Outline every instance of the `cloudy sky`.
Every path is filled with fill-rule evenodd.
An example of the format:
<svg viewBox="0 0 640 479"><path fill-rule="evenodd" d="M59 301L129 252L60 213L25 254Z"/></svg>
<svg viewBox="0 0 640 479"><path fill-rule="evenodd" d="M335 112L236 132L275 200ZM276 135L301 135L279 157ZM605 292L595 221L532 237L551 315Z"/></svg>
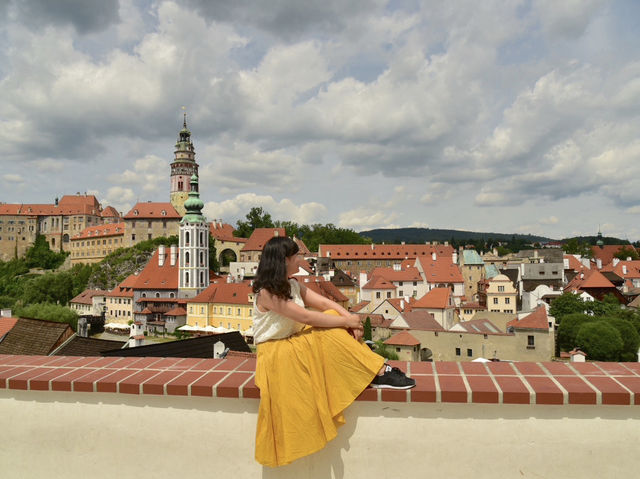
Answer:
<svg viewBox="0 0 640 479"><path fill-rule="evenodd" d="M234 224L253 206L262 206L275 218L307 223L332 223L359 231L372 228L417 226L483 231L533 233L556 238L597 232L640 240L640 2L587 0L492 1L276 0L0 0L0 202L51 203L57 195L89 192L125 213L137 201L169 201L169 165L185 106L201 170L201 192L207 216Z"/></svg>

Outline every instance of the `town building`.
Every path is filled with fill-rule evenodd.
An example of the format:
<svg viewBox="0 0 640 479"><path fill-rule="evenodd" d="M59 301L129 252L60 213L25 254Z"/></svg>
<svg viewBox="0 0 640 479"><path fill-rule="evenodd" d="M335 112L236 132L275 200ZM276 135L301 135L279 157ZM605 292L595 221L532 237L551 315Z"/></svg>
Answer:
<svg viewBox="0 0 640 479"><path fill-rule="evenodd" d="M451 290L447 287L436 287L414 302L411 303L411 311L423 310L431 314L436 321L445 329L451 328L459 319Z"/></svg>
<svg viewBox="0 0 640 479"><path fill-rule="evenodd" d="M468 302L478 302L478 283L485 278L484 262L481 256L473 249L466 249L461 246L458 258L459 262L460 271L464 281L464 295Z"/></svg>
<svg viewBox="0 0 640 479"><path fill-rule="evenodd" d="M419 355L420 341L413 336L410 332L403 331L396 334L384 341L384 344L390 347L398 355L398 360L407 361L419 361Z"/></svg>
<svg viewBox="0 0 640 479"><path fill-rule="evenodd" d="M187 127L186 116L185 112L184 117L183 128L180 130L174 153L174 160L171 164L170 183L170 200L171 204L181 218L186 212L184 204L188 199L191 188L190 180L192 176L199 176L198 171L198 165L195 160L195 149L191 137L191 133Z"/></svg>
<svg viewBox="0 0 640 479"><path fill-rule="evenodd" d="M356 305L359 301L359 289L355 280L345 272L337 268L330 277L330 281L337 287L340 292L348 298L348 306Z"/></svg>
<svg viewBox="0 0 640 479"><path fill-rule="evenodd" d="M137 274L131 274L108 293L106 297L106 303L107 309L105 318L107 323L115 323L126 324L133 319L133 300L134 294L133 289L137 278Z"/></svg>
<svg viewBox="0 0 640 479"><path fill-rule="evenodd" d="M210 234L214 241L214 246L216 251L217 259L221 271L229 272L229 263L238 261L240 257L240 252L248 240L247 238L237 237L233 235L234 229L232 225L222 222L222 220L215 219L210 224Z"/></svg>
<svg viewBox="0 0 640 479"><path fill-rule="evenodd" d="M517 291L510 279L505 275L501 274L489 279L485 280L479 283L479 288L478 292L479 298L479 303L490 311L494 312L515 313L517 310Z"/></svg>
<svg viewBox="0 0 640 479"><path fill-rule="evenodd" d="M110 223L88 227L70 239L70 259L72 265L83 263L88 264L100 262L108 255L120 248L124 247L125 227L124 221L120 223Z"/></svg>
<svg viewBox="0 0 640 479"><path fill-rule="evenodd" d="M179 243L180 247L179 258L179 295L183 298L193 298L206 289L209 285L209 226L202 214L203 202L199 199L198 179L194 174L190 180L191 185L188 197L184 204L186 212L180 222Z"/></svg>
<svg viewBox="0 0 640 479"><path fill-rule="evenodd" d="M125 247L131 247L140 242L160 237L168 237L178 235L181 216L175 209L171 203L163 202L139 202L124 216L125 232L124 243Z"/></svg>
<svg viewBox="0 0 640 479"><path fill-rule="evenodd" d="M195 297L187 301L186 308L187 312L186 325L200 328L213 327L219 327L241 331L249 330L252 325L254 294L249 280L238 282L219 281L211 283L207 288Z"/></svg>
<svg viewBox="0 0 640 479"><path fill-rule="evenodd" d="M79 314L77 315L100 316L106 312L106 297L111 292L97 289L87 289L69 301L69 308L75 311Z"/></svg>
<svg viewBox="0 0 640 479"><path fill-rule="evenodd" d="M430 256L434 253L439 256L452 258L455 252L453 248L446 244L442 245L434 244L396 244L392 245L380 244L358 245L332 245L320 244L318 250L318 256L317 269L320 274L333 269L341 269L345 271L365 271L369 273L378 267L391 267L395 264L399 264L408 259L414 259L421 257Z"/></svg>

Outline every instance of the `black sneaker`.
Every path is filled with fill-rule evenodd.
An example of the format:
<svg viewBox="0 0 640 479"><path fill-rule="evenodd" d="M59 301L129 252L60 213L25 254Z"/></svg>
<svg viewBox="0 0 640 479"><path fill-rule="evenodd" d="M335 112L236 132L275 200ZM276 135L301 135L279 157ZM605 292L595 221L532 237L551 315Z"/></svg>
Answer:
<svg viewBox="0 0 640 479"><path fill-rule="evenodd" d="M376 375L371 383L371 387L376 388L401 389L409 389L415 387L415 380L406 376L399 368L388 366L390 365L385 365L385 369L383 375Z"/></svg>

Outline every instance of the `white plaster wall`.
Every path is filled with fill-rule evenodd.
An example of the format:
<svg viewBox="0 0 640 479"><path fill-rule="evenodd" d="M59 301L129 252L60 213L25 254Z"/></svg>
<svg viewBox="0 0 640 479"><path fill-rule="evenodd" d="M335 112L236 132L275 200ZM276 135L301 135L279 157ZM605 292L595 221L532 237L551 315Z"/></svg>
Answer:
<svg viewBox="0 0 640 479"><path fill-rule="evenodd" d="M376 403L357 402L346 411L347 424L340 429L338 437L320 452L278 469L263 468L253 460L254 436L258 400L142 396L89 393L62 393L0 390L0 416L2 477L13 478L187 478L233 477L238 478L390 478L413 477L460 478L593 477L635 477L640 466L637 445L640 435L640 410L635 406L563 406Z"/></svg>

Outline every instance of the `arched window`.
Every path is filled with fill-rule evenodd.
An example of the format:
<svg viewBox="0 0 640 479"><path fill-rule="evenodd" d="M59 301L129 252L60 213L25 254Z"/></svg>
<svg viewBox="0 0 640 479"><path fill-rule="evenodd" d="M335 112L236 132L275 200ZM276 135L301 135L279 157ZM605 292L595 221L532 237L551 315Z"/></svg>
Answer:
<svg viewBox="0 0 640 479"><path fill-rule="evenodd" d="M171 292L170 294L170 298L174 298L175 297L175 293Z"/></svg>
<svg viewBox="0 0 640 479"><path fill-rule="evenodd" d="M189 272L185 272L185 286L189 286Z"/></svg>
<svg viewBox="0 0 640 479"><path fill-rule="evenodd" d="M190 260L190 254L191 253L187 252L185 254L185 266L189 266Z"/></svg>
<svg viewBox="0 0 640 479"><path fill-rule="evenodd" d="M203 286L204 284L204 272L200 272L200 286Z"/></svg>
<svg viewBox="0 0 640 479"><path fill-rule="evenodd" d="M204 233L202 232L200 232L200 246L204 246Z"/></svg>
<svg viewBox="0 0 640 479"><path fill-rule="evenodd" d="M198 265L203 266L204 266L204 253L202 252L200 252L200 264Z"/></svg>
<svg viewBox="0 0 640 479"><path fill-rule="evenodd" d="M190 240L190 234L187 230L187 232L185 232L185 243L188 247L189 246Z"/></svg>
<svg viewBox="0 0 640 479"><path fill-rule="evenodd" d="M156 292L155 295L156 298L159 298L160 297L160 293L158 292Z"/></svg>

